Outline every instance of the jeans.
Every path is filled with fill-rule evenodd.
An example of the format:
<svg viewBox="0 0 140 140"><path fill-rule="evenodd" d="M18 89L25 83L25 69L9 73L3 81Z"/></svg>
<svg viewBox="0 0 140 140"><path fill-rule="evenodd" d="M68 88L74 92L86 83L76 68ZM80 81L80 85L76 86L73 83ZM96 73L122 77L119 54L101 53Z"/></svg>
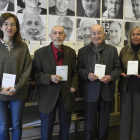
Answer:
<svg viewBox="0 0 140 140"><path fill-rule="evenodd" d="M11 101L0 101L0 140L10 140L9 131L10 121L9 119L11 115L11 119L12 135L12 140L21 140L22 130L22 116L25 103L25 100L13 100ZM10 112L9 109L9 105L10 107Z"/></svg>
<svg viewBox="0 0 140 140"><path fill-rule="evenodd" d="M62 95L60 94L57 102L54 108L49 114L45 114L41 112L40 111L41 127L41 140L52 140L53 125L55 120L56 114L56 110L58 106L59 108L59 119L60 123L59 121L60 127L59 136L59 140L69 140L69 130L71 122L71 112L67 112L64 107L62 97Z"/></svg>

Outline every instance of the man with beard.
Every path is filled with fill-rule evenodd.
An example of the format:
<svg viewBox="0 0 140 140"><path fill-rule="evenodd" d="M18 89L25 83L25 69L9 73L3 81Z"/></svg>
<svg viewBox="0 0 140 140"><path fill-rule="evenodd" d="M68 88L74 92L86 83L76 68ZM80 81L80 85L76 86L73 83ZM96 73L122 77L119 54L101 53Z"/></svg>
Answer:
<svg viewBox="0 0 140 140"><path fill-rule="evenodd" d="M134 15L135 16L128 19L130 20L140 20L140 0L131 0L133 13Z"/></svg>
<svg viewBox="0 0 140 140"><path fill-rule="evenodd" d="M106 40L106 43L114 46L122 46L122 27L120 23L115 21L110 24L109 32L110 40Z"/></svg>
<svg viewBox="0 0 140 140"><path fill-rule="evenodd" d="M55 6L51 7L49 7L49 12L50 14L61 15L67 15L74 16L75 14L75 12L69 9L70 0L54 0L55 4Z"/></svg>
<svg viewBox="0 0 140 140"><path fill-rule="evenodd" d="M73 21L68 17L67 17L62 16L57 19L57 24L61 26L65 29L66 36L65 41L69 41L70 38L73 30Z"/></svg>
<svg viewBox="0 0 140 140"><path fill-rule="evenodd" d="M81 19L80 24L80 29L82 38L85 46L89 45L90 41L91 41L89 37L90 31L90 29L93 25L97 24L97 21L93 19Z"/></svg>
<svg viewBox="0 0 140 140"><path fill-rule="evenodd" d="M38 41L36 40L40 41L44 41L46 40L44 36L42 35L44 30L45 25L44 27L43 22L40 21L42 21L39 15L29 14L25 14L24 16L24 20L21 28L22 30L22 35L24 39L31 41Z"/></svg>
<svg viewBox="0 0 140 140"><path fill-rule="evenodd" d="M93 0L95 1L91 0L80 0L82 1L82 5L85 12L83 16L86 17L92 17L96 18L94 17L99 18L100 16L100 14L98 10L100 7L99 8L100 4L100 0Z"/></svg>
<svg viewBox="0 0 140 140"><path fill-rule="evenodd" d="M74 101L74 92L77 90L78 86L78 78L76 66L76 55L75 50L67 46L63 45L62 44L66 36L64 28L62 26L56 25L58 26L54 26L52 30L50 35L49 35L52 41L49 45L41 48L35 52L33 63L32 72L32 78L36 83L38 86L37 90L39 97L39 108L41 123L41 140L52 140L53 125L55 120L57 107L59 107L59 115L60 125L59 140L69 140L69 131L71 120L71 113ZM61 76L56 74L56 66L63 66L63 65L68 66L67 79L68 80L64 81L63 80ZM65 68L61 67L61 70Z"/></svg>

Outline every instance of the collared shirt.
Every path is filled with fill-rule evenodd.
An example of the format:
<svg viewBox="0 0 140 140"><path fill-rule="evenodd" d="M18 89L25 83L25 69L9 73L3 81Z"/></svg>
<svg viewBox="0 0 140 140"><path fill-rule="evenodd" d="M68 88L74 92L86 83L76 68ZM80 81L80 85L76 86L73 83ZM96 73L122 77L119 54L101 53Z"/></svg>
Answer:
<svg viewBox="0 0 140 140"><path fill-rule="evenodd" d="M58 53L59 50L53 45L53 42L51 46L52 47L53 53L56 63L57 66L62 66L63 64L63 57L61 57L60 56L59 61L57 61L58 57L57 53ZM63 47L62 45L61 52L62 54L63 52Z"/></svg>
<svg viewBox="0 0 140 140"><path fill-rule="evenodd" d="M9 51L14 47L14 43L13 42L9 45L11 46L9 46L4 42L0 39L1 42L4 46L5 44L5 46L8 50Z"/></svg>
<svg viewBox="0 0 140 140"><path fill-rule="evenodd" d="M8 2L4 9L3 10L3 11L7 11L9 3L10 2Z"/></svg>

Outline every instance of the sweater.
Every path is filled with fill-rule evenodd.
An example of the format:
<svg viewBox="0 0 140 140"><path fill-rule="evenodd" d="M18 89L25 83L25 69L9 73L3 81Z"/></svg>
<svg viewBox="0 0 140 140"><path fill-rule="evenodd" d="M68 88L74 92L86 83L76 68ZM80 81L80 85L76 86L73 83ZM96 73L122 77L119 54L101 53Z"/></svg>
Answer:
<svg viewBox="0 0 140 140"><path fill-rule="evenodd" d="M32 66L32 62L27 45L25 43L21 42L19 46L16 46L16 45L10 50L12 51L8 51L5 45L0 41L0 85L2 85L2 81L3 73L14 74L16 75L15 85L14 87L16 90L17 91L15 95L11 96L5 95L0 94L0 100L6 101L13 100L23 100L27 98L28 88L28 79L29 79ZM0 89L1 92L3 90L1 89Z"/></svg>

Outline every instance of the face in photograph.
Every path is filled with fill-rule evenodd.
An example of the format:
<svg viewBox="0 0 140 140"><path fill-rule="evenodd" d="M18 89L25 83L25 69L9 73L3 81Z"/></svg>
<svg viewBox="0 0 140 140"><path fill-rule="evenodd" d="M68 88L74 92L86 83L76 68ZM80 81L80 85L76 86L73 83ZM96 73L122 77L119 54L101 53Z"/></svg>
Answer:
<svg viewBox="0 0 140 140"><path fill-rule="evenodd" d="M133 13L134 13L135 17L139 18L140 16L140 0L131 0Z"/></svg>
<svg viewBox="0 0 140 140"><path fill-rule="evenodd" d="M107 6L108 14L109 18L117 18L118 17L121 5L120 0L107 0Z"/></svg>
<svg viewBox="0 0 140 140"><path fill-rule="evenodd" d="M41 22L41 17L40 19L39 15L27 14L26 13L24 17L23 28L24 36L29 40L37 40L37 37L41 35L44 29L43 24Z"/></svg>
<svg viewBox="0 0 140 140"><path fill-rule="evenodd" d="M70 0L53 0L55 1L55 5L57 9L60 13L66 12L69 7Z"/></svg>
<svg viewBox="0 0 140 140"><path fill-rule="evenodd" d="M115 46L118 46L120 44L122 36L122 29L121 25L117 22L112 22L109 29L110 35L111 44Z"/></svg>
<svg viewBox="0 0 140 140"><path fill-rule="evenodd" d="M94 20L87 19L82 21L81 19L80 28L82 37L85 45L88 45L90 42L91 41L89 37L90 32L90 28L94 25L98 23L96 22L98 21Z"/></svg>
<svg viewBox="0 0 140 140"><path fill-rule="evenodd" d="M66 38L65 38L65 41L69 41L70 38L73 30L73 21L69 17L60 17L58 20L58 21L57 21L58 25L62 26L65 29L65 33L66 33ZM61 18L61 19L60 18ZM60 19L60 20L59 19Z"/></svg>
<svg viewBox="0 0 140 140"><path fill-rule="evenodd" d="M38 7L38 4L39 0L23 0L23 1L25 4L26 5L29 7Z"/></svg>
<svg viewBox="0 0 140 140"><path fill-rule="evenodd" d="M101 1L97 0L82 0L83 9L84 9L87 16L89 17L94 15L95 13L96 15L97 10L99 7L99 2Z"/></svg>

